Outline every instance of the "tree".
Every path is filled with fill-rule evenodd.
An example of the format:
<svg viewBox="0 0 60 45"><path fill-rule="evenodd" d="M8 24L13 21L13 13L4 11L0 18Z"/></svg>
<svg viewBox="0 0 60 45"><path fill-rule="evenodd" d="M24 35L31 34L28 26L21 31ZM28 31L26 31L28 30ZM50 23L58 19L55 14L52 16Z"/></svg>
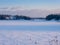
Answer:
<svg viewBox="0 0 60 45"><path fill-rule="evenodd" d="M25 19L23 20L30 20L32 18L25 16L24 16L20 15L22 16L16 15L14 17L15 20Z"/></svg>
<svg viewBox="0 0 60 45"><path fill-rule="evenodd" d="M52 19L56 20L60 20L60 14L51 14L47 16L46 15L46 20L52 20Z"/></svg>

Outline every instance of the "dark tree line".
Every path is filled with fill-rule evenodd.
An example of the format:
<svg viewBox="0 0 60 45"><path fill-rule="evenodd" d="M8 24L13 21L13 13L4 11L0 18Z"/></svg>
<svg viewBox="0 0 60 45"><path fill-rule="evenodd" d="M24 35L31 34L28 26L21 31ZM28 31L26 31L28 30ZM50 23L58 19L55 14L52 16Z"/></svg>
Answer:
<svg viewBox="0 0 60 45"><path fill-rule="evenodd" d="M37 17L39 18L34 18L26 16L20 15L13 15L15 16L11 15L1 15L0 13L0 20L19 20L23 19L24 20L30 20L39 19L50 20L58 20L56 21L60 20L60 14L50 14L47 16L45 17L47 18Z"/></svg>
<svg viewBox="0 0 60 45"><path fill-rule="evenodd" d="M14 17L13 15L13 20L21 20L19 19L27 20L31 20L31 18L27 16L24 16L20 15L22 16L16 15Z"/></svg>
<svg viewBox="0 0 60 45"><path fill-rule="evenodd" d="M51 14L47 16L46 15L46 20L60 20L60 14Z"/></svg>
<svg viewBox="0 0 60 45"><path fill-rule="evenodd" d="M0 13L0 20L22 20L20 19L26 20L30 20L41 19L46 19L41 17L37 18L34 18L26 16L20 15L13 15L15 16L11 15L1 15Z"/></svg>
<svg viewBox="0 0 60 45"><path fill-rule="evenodd" d="M31 20L31 18L27 16L24 16L20 15L22 16L17 15L11 16L13 15L0 15L0 20L22 20L20 19L27 20Z"/></svg>
<svg viewBox="0 0 60 45"><path fill-rule="evenodd" d="M11 15L0 15L0 20L6 20L10 19Z"/></svg>

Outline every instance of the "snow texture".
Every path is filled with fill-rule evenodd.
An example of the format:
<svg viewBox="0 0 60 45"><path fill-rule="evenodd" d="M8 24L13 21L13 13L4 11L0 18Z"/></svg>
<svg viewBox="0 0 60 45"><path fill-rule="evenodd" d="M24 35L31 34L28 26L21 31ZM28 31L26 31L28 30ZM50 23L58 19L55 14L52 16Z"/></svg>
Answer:
<svg viewBox="0 0 60 45"><path fill-rule="evenodd" d="M0 45L55 45L56 44L57 45L56 41L54 40L58 40L58 45L59 45L60 43L60 32L40 32L36 31L38 32L26 31L0 31ZM57 37L57 38L54 37L58 36Z"/></svg>

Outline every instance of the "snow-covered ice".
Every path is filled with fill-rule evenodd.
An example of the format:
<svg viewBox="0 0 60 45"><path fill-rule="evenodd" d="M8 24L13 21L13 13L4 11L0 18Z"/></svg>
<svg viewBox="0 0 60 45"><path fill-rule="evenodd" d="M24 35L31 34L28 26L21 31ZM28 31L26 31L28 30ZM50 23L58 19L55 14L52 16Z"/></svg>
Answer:
<svg viewBox="0 0 60 45"><path fill-rule="evenodd" d="M5 20L1 21L0 22L0 45L59 45L60 43L60 22L58 22L52 21L54 22L50 21L52 22L47 21L43 22L41 21L37 21L39 22L35 21L34 22L32 21L12 21L14 20L10 21L9 20L7 21L3 21ZM43 30L43 31L40 30L44 29ZM51 31L49 31L50 29ZM32 29L31 30L31 28L32 28ZM22 29L22 30L21 31L21 29ZM30 30L29 31L29 29L30 29ZM39 30L38 31L38 29L39 29ZM32 32L32 30L33 30L33 31ZM47 30L48 30L48 31L47 32ZM52 31L52 30L53 30L54 31ZM55 30L56 30L56 31L55 32Z"/></svg>
<svg viewBox="0 0 60 45"><path fill-rule="evenodd" d="M0 25L53 25L51 24L56 25L60 25L60 22L52 21L31 21L19 20L7 20L9 21L5 20L6 21L2 20L4 21L0 21Z"/></svg>
<svg viewBox="0 0 60 45"><path fill-rule="evenodd" d="M26 31L22 32L24 31L0 31L0 45L50 45L49 41L50 43L50 41L55 39L55 36L57 36L57 40L59 41L58 44L60 44L60 32L40 32L36 31L38 32ZM55 43L54 41L54 44L53 43L51 44L54 45Z"/></svg>

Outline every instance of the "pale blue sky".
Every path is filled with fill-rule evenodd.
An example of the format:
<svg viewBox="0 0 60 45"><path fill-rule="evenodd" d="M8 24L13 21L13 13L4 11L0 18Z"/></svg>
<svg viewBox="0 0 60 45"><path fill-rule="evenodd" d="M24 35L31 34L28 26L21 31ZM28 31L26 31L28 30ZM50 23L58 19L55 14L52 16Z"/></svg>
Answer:
<svg viewBox="0 0 60 45"><path fill-rule="evenodd" d="M39 8L46 9L56 9L60 8L60 0L0 0L0 7L6 7L13 6L17 6L25 8L31 9L35 8L33 9L41 9Z"/></svg>

